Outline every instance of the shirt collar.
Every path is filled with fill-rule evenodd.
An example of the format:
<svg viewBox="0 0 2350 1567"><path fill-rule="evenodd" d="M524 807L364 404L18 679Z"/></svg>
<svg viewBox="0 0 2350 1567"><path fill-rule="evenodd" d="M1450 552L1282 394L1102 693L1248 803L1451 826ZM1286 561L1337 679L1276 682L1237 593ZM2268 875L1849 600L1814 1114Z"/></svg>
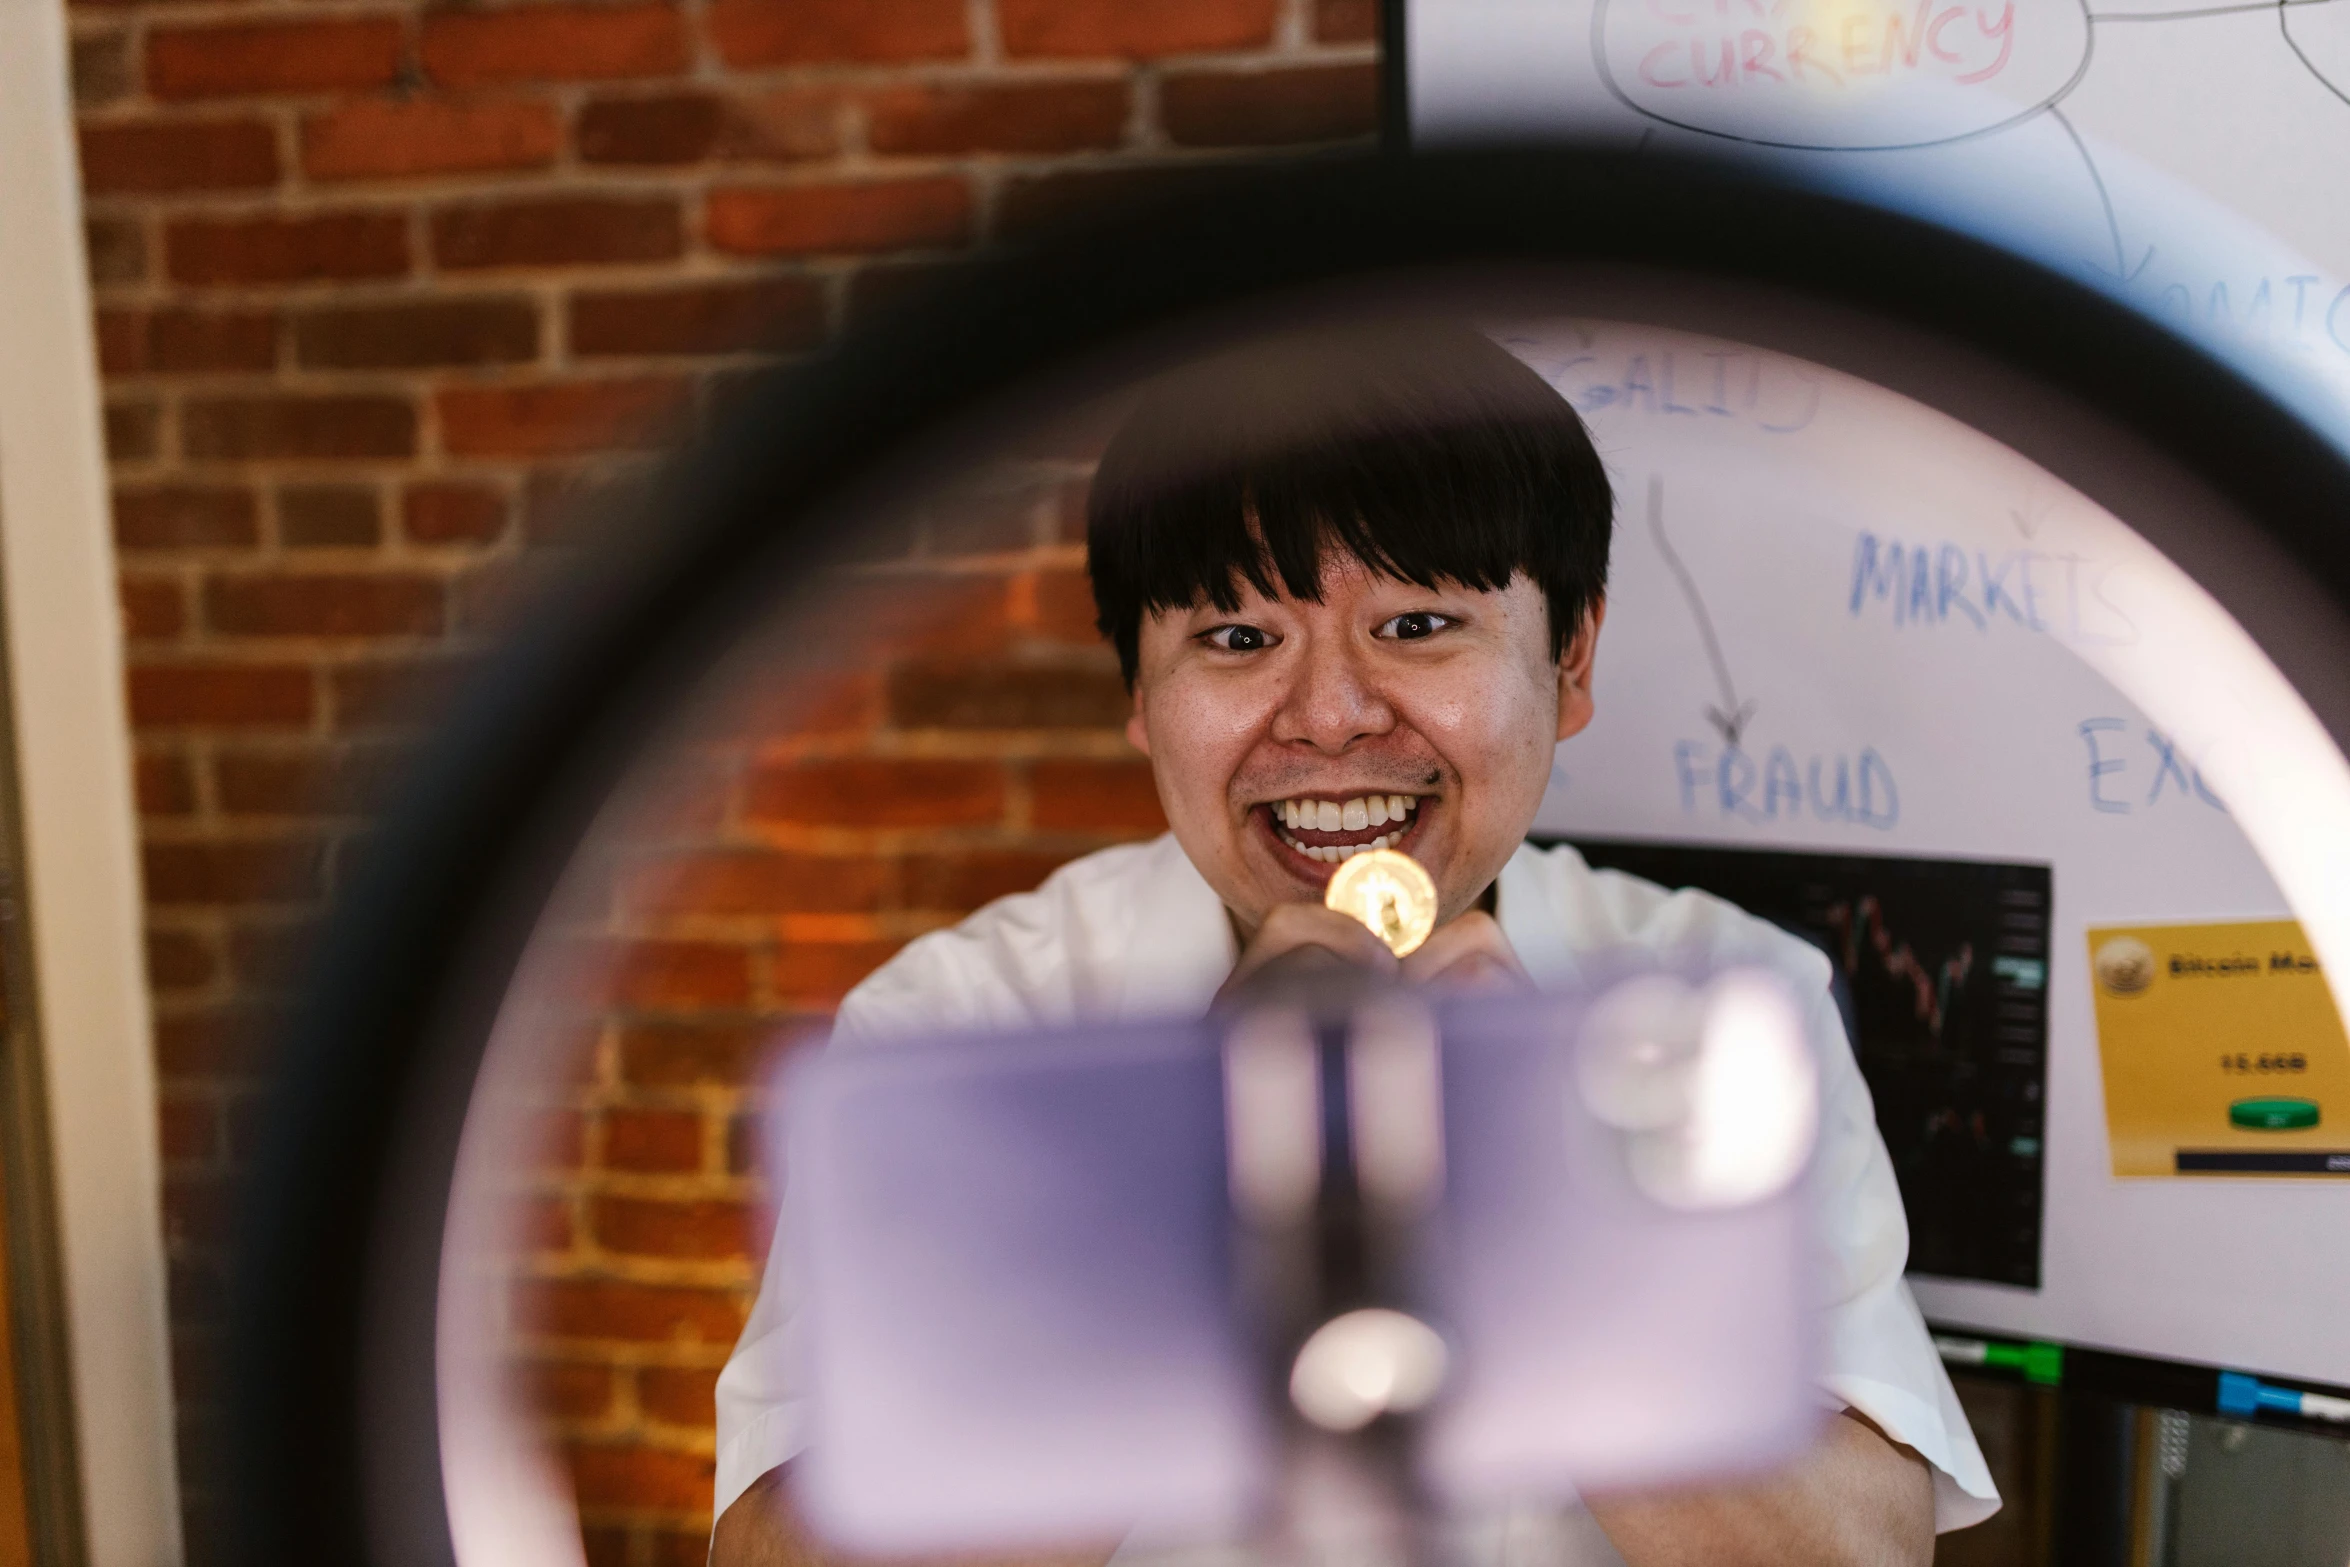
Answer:
<svg viewBox="0 0 2350 1567"><path fill-rule="evenodd" d="M1227 909L1170 833L1151 844L1141 894L1128 905L1133 924L1128 934L1130 960L1115 1011L1123 1021L1204 1013L1238 961L1238 944Z"/></svg>
<svg viewBox="0 0 2350 1567"><path fill-rule="evenodd" d="M1523 842L1504 865L1495 885L1495 917L1514 952L1539 988L1550 989L1571 982L1580 974L1564 913L1556 896L1559 866L1554 856Z"/></svg>

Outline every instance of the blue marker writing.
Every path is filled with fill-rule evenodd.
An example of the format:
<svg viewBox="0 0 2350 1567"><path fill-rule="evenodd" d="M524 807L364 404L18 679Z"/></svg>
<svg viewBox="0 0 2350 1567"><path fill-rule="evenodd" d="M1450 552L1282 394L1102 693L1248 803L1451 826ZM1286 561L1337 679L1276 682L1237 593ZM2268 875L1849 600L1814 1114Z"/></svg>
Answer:
<svg viewBox="0 0 2350 1567"><path fill-rule="evenodd" d="M2350 1398L2314 1393L2266 1383L2243 1373L2222 1371L2218 1379L2217 1409L2220 1414L2246 1419L2264 1409L2305 1418L2350 1424Z"/></svg>

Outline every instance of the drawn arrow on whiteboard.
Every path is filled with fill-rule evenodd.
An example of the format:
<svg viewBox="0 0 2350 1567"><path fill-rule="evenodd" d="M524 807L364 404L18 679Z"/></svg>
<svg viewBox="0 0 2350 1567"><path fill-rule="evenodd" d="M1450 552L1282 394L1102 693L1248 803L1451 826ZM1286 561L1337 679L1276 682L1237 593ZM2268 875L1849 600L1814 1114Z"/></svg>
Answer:
<svg viewBox="0 0 2350 1567"><path fill-rule="evenodd" d="M1673 547L1665 531L1662 475L1651 475L1648 492L1649 528L1659 551L1688 601L1717 682L1721 703L1705 707L1705 715L1729 747L1738 745L1743 731L1758 708L1753 700L1740 700L1705 603L1693 577Z"/></svg>

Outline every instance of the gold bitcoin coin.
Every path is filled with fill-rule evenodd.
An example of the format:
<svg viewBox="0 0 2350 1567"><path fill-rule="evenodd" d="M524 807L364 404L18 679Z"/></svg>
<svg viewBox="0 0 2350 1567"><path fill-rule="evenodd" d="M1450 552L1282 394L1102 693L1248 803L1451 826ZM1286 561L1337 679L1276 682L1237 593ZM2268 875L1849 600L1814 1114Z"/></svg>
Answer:
<svg viewBox="0 0 2350 1567"><path fill-rule="evenodd" d="M1325 905L1361 921L1400 958L1417 949L1433 931L1437 907L1437 892L1431 877L1417 861L1398 851L1381 849L1364 851L1342 862L1326 887Z"/></svg>

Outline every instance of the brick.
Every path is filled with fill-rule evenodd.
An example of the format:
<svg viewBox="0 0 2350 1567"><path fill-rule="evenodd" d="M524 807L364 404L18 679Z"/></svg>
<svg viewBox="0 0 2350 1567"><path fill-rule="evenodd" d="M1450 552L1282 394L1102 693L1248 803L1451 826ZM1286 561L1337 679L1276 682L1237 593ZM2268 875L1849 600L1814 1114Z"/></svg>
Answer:
<svg viewBox="0 0 2350 1567"><path fill-rule="evenodd" d="M185 598L179 581L167 578L123 578L117 583L125 636L130 640L174 640L184 632L187 621Z"/></svg>
<svg viewBox="0 0 2350 1567"><path fill-rule="evenodd" d="M734 67L957 58L970 53L964 0L793 0L787 5L769 0L715 0L708 25L725 63Z"/></svg>
<svg viewBox="0 0 2350 1567"><path fill-rule="evenodd" d="M191 1011L175 1011L158 1017L155 1030L157 1066L163 1079L182 1081L215 1079L248 1063L257 1053L258 1042L272 1034L283 1019L269 1008L248 1004Z"/></svg>
<svg viewBox="0 0 2350 1567"><path fill-rule="evenodd" d="M719 149L721 156L740 162L794 163L836 155L840 147L840 118L844 95L830 88L802 86L741 98L731 102Z"/></svg>
<svg viewBox="0 0 2350 1567"><path fill-rule="evenodd" d="M415 573L376 572L242 575L211 578L203 590L207 627L221 635L271 637L380 637L433 634L442 628L445 612L443 583L439 577Z"/></svg>
<svg viewBox="0 0 2350 1567"><path fill-rule="evenodd" d="M604 1113L603 1167L612 1170L652 1173L696 1172L702 1164L702 1120L697 1113L679 1111L613 1109Z"/></svg>
<svg viewBox="0 0 2350 1567"><path fill-rule="evenodd" d="M769 1144L765 1118L757 1114L738 1114L729 1118L727 1130L727 1170L729 1174L764 1178L764 1164Z"/></svg>
<svg viewBox="0 0 2350 1567"><path fill-rule="evenodd" d="M1265 147L1335 140L1371 135L1377 127L1378 68L1367 64L1246 72L1170 73L1160 86L1160 119L1170 139L1180 145L1207 147Z"/></svg>
<svg viewBox="0 0 2350 1567"><path fill-rule="evenodd" d="M683 251L683 222L674 198L642 199L565 197L443 209L431 215L432 250L439 266L460 270L511 267L584 265L671 260Z"/></svg>
<svg viewBox="0 0 2350 1567"><path fill-rule="evenodd" d="M538 1118L535 1130L531 1135L532 1161L540 1167L559 1170L575 1170L585 1167L586 1118L582 1112L575 1110L549 1111Z"/></svg>
<svg viewBox="0 0 2350 1567"><path fill-rule="evenodd" d="M449 697L453 689L478 668L475 657L461 654L412 658L379 658L340 666L329 671L328 684L337 728L347 730L412 725Z"/></svg>
<svg viewBox="0 0 2350 1567"><path fill-rule="evenodd" d="M574 143L582 160L591 164L656 166L690 164L708 159L717 149L728 118L725 104L707 93L684 93L652 98L607 99L591 102L581 109L574 128Z"/></svg>
<svg viewBox="0 0 2350 1567"><path fill-rule="evenodd" d="M266 188L278 182L279 170L275 131L260 120L155 121L144 120L84 125L79 134L81 167L85 192L92 194L152 194Z"/></svg>
<svg viewBox="0 0 2350 1567"><path fill-rule="evenodd" d="M403 458L414 454L418 442L415 409L402 398L364 394L279 394L190 400L183 409L183 449L190 459L236 461L273 458L333 460Z"/></svg>
<svg viewBox="0 0 2350 1567"><path fill-rule="evenodd" d="M453 455L537 460L624 448L650 449L662 445L664 417L679 407L686 389L684 382L664 376L548 383L521 386L444 388L436 397L443 445Z"/></svg>
<svg viewBox="0 0 2350 1567"><path fill-rule="evenodd" d="M730 1349L741 1329L745 1311L734 1295L720 1290L660 1286L611 1281L550 1281L521 1287L515 1313L526 1330L552 1338L613 1340L642 1343L694 1343Z"/></svg>
<svg viewBox="0 0 2350 1567"><path fill-rule="evenodd" d="M665 76L683 71L689 60L686 28L680 12L670 5L548 5L427 12L421 29L420 56L427 75L442 83L459 87L503 82L601 80Z"/></svg>
<svg viewBox="0 0 2350 1567"><path fill-rule="evenodd" d="M877 91L866 99L868 143L874 151L889 154L946 155L979 152L1053 153L1115 147L1123 139L1128 115L1128 90L1123 79L1093 81L1028 83L979 86L908 84Z"/></svg>
<svg viewBox="0 0 2350 1567"><path fill-rule="evenodd" d="M135 82L130 36L123 30L77 35L70 40L70 76L75 107L82 109L99 107L131 95ZM84 174L87 189L87 165L85 157Z"/></svg>
<svg viewBox="0 0 2350 1567"><path fill-rule="evenodd" d="M159 1105L158 1127L162 1157L172 1163L209 1162L217 1157L222 1139L218 1106L206 1098L164 1098ZM150 974L154 976L154 932L150 936ZM169 986L158 980L159 988L185 988Z"/></svg>
<svg viewBox="0 0 2350 1567"><path fill-rule="evenodd" d="M770 1030L729 1023L686 1022L628 1023L619 1030L618 1046L621 1076L625 1082L641 1087L735 1087L747 1082Z"/></svg>
<svg viewBox="0 0 2350 1567"><path fill-rule="evenodd" d="M583 1509L616 1508L700 1511L709 1508L714 1476L714 1459L690 1453L630 1445L574 1445L566 1454L574 1494Z"/></svg>
<svg viewBox="0 0 2350 1567"><path fill-rule="evenodd" d="M637 1567L638 1560L635 1548L636 1531L629 1528L582 1525L581 1537L586 1567ZM706 1567L709 1544L708 1536L698 1536L702 1541L702 1553L690 1567Z"/></svg>
<svg viewBox="0 0 2350 1567"><path fill-rule="evenodd" d="M108 459L118 462L141 461L155 458L160 454L161 434L161 409L155 402L140 400L108 402L103 411L103 437Z"/></svg>
<svg viewBox="0 0 2350 1567"><path fill-rule="evenodd" d="M1097 626L1097 609L1089 578L1083 570L1053 570L1036 575L1034 633L1042 640L1063 645L1098 647L1107 645Z"/></svg>
<svg viewBox="0 0 2350 1567"><path fill-rule="evenodd" d="M569 304L568 344L573 355L581 357L730 354L755 349L805 348L820 341L825 327L822 289L811 279L788 277L739 282L697 284L670 288L577 294Z"/></svg>
<svg viewBox="0 0 2350 1567"><path fill-rule="evenodd" d="M753 1245L750 1208L742 1202L653 1200L604 1196L591 1203L592 1223L598 1244L604 1251L626 1255L680 1259L717 1260L750 1255Z"/></svg>
<svg viewBox="0 0 2350 1567"><path fill-rule="evenodd" d="M156 98L168 99L306 92L390 86L399 74L402 26L396 18L376 17L242 23L216 26L152 28L146 37L145 56L147 87Z"/></svg>
<svg viewBox="0 0 2350 1567"><path fill-rule="evenodd" d="M836 1005L846 993L897 952L902 943L889 941L855 942L800 942L787 943L774 958L774 984L778 993L808 1004Z"/></svg>
<svg viewBox="0 0 2350 1567"><path fill-rule="evenodd" d="M134 779L137 807L141 815L166 817L192 814L196 806L196 787L192 765L185 756L172 752L142 751L136 758Z"/></svg>
<svg viewBox="0 0 2350 1567"><path fill-rule="evenodd" d="M746 781L744 811L751 820L792 825L854 827L933 827L994 825L1002 820L1006 786L1001 770L995 763L978 761L853 758L777 764L757 768Z"/></svg>
<svg viewBox="0 0 2350 1567"><path fill-rule="evenodd" d="M887 867L878 860L861 857L803 855L759 849L717 849L662 857L631 877L623 894L625 906L647 917L754 916L794 913L862 912L880 904L887 889Z"/></svg>
<svg viewBox="0 0 2350 1567"><path fill-rule="evenodd" d="M213 942L200 932L150 928L146 933L146 970L151 984L160 989L183 990L199 988L210 982L219 971L219 960Z"/></svg>
<svg viewBox="0 0 2350 1567"><path fill-rule="evenodd" d="M92 281L99 284L117 284L143 281L147 274L147 249L144 228L138 220L129 218L95 218L84 223L85 252Z"/></svg>
<svg viewBox="0 0 2350 1567"><path fill-rule="evenodd" d="M302 165L308 178L324 181L397 178L426 175L544 168L554 161L562 144L561 118L552 105L533 101L455 102L427 97L402 100L357 100L305 118L302 128Z"/></svg>
<svg viewBox="0 0 2350 1567"><path fill-rule="evenodd" d="M240 984L249 990L279 989L302 972L315 947L317 932L315 920L289 921L278 919L259 923L242 922L231 928L229 939L230 962Z"/></svg>
<svg viewBox="0 0 2350 1567"><path fill-rule="evenodd" d="M644 940L624 943L608 949L608 963L601 977L613 1004L636 1010L689 1011L744 1007L750 1000L749 959L745 949L724 943L671 940Z"/></svg>
<svg viewBox="0 0 2350 1567"><path fill-rule="evenodd" d="M173 282L192 285L271 284L402 277L410 265L406 216L394 211L350 211L306 215L179 219L169 224L165 234L166 268Z"/></svg>
<svg viewBox="0 0 2350 1567"><path fill-rule="evenodd" d="M154 907L258 904L315 901L325 893L323 843L315 837L275 837L224 841L148 843L143 846L144 887L148 903Z"/></svg>
<svg viewBox="0 0 2350 1567"><path fill-rule="evenodd" d="M968 240L972 219L970 192L964 182L950 177L877 182L721 188L707 198L706 233L712 247L735 254L773 255L866 252L959 245Z"/></svg>
<svg viewBox="0 0 2350 1567"><path fill-rule="evenodd" d="M249 489L221 486L169 485L156 487L118 488L113 495L114 534L118 547L126 551L171 550L190 548L251 548L259 542L256 501Z"/></svg>
<svg viewBox="0 0 2350 1567"><path fill-rule="evenodd" d="M1041 760L1030 768L1032 819L1038 829L1153 834L1166 831L1166 823L1147 760Z"/></svg>
<svg viewBox="0 0 2350 1567"><path fill-rule="evenodd" d="M1149 58L1173 54L1263 47L1272 43L1279 0L1120 0L1116 3L1071 4L1068 0L998 0L998 26L1006 52L1013 56Z"/></svg>
<svg viewBox="0 0 2350 1567"><path fill-rule="evenodd" d="M504 492L489 485L444 482L412 484L402 495L402 532L410 543L427 546L494 543L506 532L509 506Z"/></svg>
<svg viewBox="0 0 2350 1567"><path fill-rule="evenodd" d="M714 1424L714 1396L717 1373L709 1369L686 1367L648 1367L639 1370L637 1378L638 1405L649 1417L665 1423L702 1429Z"/></svg>
<svg viewBox="0 0 2350 1567"><path fill-rule="evenodd" d="M570 1204L562 1197L519 1198L514 1205L518 1249L527 1252L559 1253L572 1251L578 1244L577 1230Z"/></svg>
<svg viewBox="0 0 2350 1567"><path fill-rule="evenodd" d="M1376 42L1379 32L1379 6L1376 0L1315 0L1313 11L1313 34L1317 41L1328 43Z"/></svg>
<svg viewBox="0 0 2350 1567"><path fill-rule="evenodd" d="M133 723L142 728L197 726L225 729L307 727L315 710L314 680L309 669L297 666L215 663L170 664L149 662L135 665L128 672L129 701Z"/></svg>
<svg viewBox="0 0 2350 1567"><path fill-rule="evenodd" d="M617 1381L611 1368L605 1365L538 1361L517 1368L527 1406L545 1416L580 1421L594 1421L607 1415L613 1403Z"/></svg>
<svg viewBox="0 0 2350 1567"><path fill-rule="evenodd" d="M971 850L909 857L903 869L904 901L908 908L965 914L1001 897L1032 890L1064 862L1066 856L1024 851Z"/></svg>
<svg viewBox="0 0 2350 1567"><path fill-rule="evenodd" d="M900 728L1015 729L1121 728L1131 710L1131 697L1115 671L963 661L953 664L919 664L891 670L887 704L891 721Z"/></svg>
<svg viewBox="0 0 2350 1567"><path fill-rule="evenodd" d="M307 368L361 369L494 365L534 361L539 355L539 321L536 303L521 297L439 299L319 309L297 315L292 323L295 361Z"/></svg>
<svg viewBox="0 0 2350 1567"><path fill-rule="evenodd" d="M124 310L99 311L96 321L101 371L110 377L151 372L184 373L267 371L275 366L277 319L267 311Z"/></svg>
<svg viewBox="0 0 2350 1567"><path fill-rule="evenodd" d="M394 769L396 753L379 748L229 748L217 750L213 759L213 776L218 809L230 816L325 816L349 813L354 797Z"/></svg>
<svg viewBox="0 0 2350 1567"><path fill-rule="evenodd" d="M356 548L373 546L381 542L381 523L376 494L372 489L359 486L312 485L281 488L277 496L278 535L281 543L294 548Z"/></svg>

